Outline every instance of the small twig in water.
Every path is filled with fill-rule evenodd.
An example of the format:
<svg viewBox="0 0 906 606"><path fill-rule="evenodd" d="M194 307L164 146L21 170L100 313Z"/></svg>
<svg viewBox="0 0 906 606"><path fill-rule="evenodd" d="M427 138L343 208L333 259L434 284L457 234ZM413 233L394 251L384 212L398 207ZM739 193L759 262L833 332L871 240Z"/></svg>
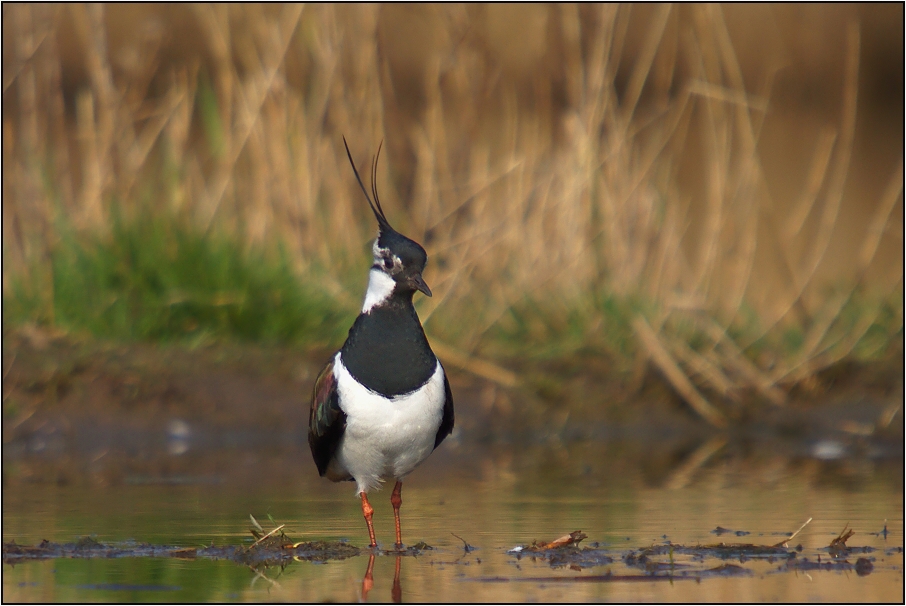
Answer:
<svg viewBox="0 0 906 606"><path fill-rule="evenodd" d="M578 530L566 535L565 535L551 542L538 544L534 542L530 549L537 550L555 549L568 546L575 546L588 536L580 530Z"/></svg>
<svg viewBox="0 0 906 606"><path fill-rule="evenodd" d="M470 545L461 537L460 537L454 533L451 532L452 536L456 537L458 539L463 542L464 546L464 550L467 554L468 553L472 551L475 548Z"/></svg>
<svg viewBox="0 0 906 606"><path fill-rule="evenodd" d="M255 529L259 532L263 533L264 531L263 529L256 519L252 514L249 514L250 519Z"/></svg>
<svg viewBox="0 0 906 606"><path fill-rule="evenodd" d="M788 538L773 546L774 547L779 547L788 548L788 542L790 541L797 535L811 522L813 518L811 516L798 530L791 534Z"/></svg>
<svg viewBox="0 0 906 606"><path fill-rule="evenodd" d="M836 549L841 550L846 549L846 543L848 539L852 537L855 533L853 530L848 528L848 522L844 527L844 528L841 532L836 538L832 540L829 546L830 549Z"/></svg>
<svg viewBox="0 0 906 606"><path fill-rule="evenodd" d="M276 587L278 589L282 589L282 586L275 580L271 579L250 565L248 565L249 569L253 571L256 576L252 580L250 586L253 587L258 578L262 578L269 582L272 587Z"/></svg>
<svg viewBox="0 0 906 606"><path fill-rule="evenodd" d="M281 525L268 532L268 533L262 536L254 543L248 549L252 549L269 537L273 535L285 527L285 524L281 524Z"/></svg>

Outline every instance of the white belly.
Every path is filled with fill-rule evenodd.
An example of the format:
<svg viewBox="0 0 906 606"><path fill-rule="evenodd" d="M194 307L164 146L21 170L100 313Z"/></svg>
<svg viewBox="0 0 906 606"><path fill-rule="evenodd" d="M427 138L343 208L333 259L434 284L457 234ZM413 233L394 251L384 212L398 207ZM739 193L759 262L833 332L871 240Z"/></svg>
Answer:
<svg viewBox="0 0 906 606"><path fill-rule="evenodd" d="M387 398L358 384L344 366L338 352L334 361L334 373L337 379L340 405L347 416L346 428L335 455L328 468L328 475L339 476L351 475L357 483L357 493L377 488L384 479L402 479L424 460L433 450L437 431L441 424L445 394L443 369L438 361L434 374L422 387L408 394Z"/></svg>

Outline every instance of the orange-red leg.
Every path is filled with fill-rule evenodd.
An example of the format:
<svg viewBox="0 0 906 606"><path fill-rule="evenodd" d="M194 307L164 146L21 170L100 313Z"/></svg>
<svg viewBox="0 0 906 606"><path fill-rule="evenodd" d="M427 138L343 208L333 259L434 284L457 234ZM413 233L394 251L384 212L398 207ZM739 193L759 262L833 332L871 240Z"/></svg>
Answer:
<svg viewBox="0 0 906 606"><path fill-rule="evenodd" d="M375 554L373 553L369 555L369 560L366 572L362 582L362 602L367 601L368 592L373 588L373 570L375 559Z"/></svg>
<svg viewBox="0 0 906 606"><path fill-rule="evenodd" d="M373 509L368 500L365 492L361 492L360 494L362 501L362 506L363 514L367 524L370 541L370 547L374 548L376 545L375 534L372 521L373 513Z"/></svg>
<svg viewBox="0 0 906 606"><path fill-rule="evenodd" d="M396 545L397 549L401 549L402 547L400 517L399 510L402 503L401 494L401 488L402 484L401 481L397 481L393 490L391 497L391 503L393 507L395 521L396 539Z"/></svg>

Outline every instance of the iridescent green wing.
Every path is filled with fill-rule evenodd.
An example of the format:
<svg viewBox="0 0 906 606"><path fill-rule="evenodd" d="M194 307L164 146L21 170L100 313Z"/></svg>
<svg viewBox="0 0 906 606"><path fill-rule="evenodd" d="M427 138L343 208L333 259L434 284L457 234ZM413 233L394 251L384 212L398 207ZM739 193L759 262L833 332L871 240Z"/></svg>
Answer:
<svg viewBox="0 0 906 606"><path fill-rule="evenodd" d="M334 455L346 426L346 416L340 407L337 386L337 381L333 371L334 364L331 360L321 372L316 380L312 396L309 421L309 445L320 475L324 476L330 461Z"/></svg>

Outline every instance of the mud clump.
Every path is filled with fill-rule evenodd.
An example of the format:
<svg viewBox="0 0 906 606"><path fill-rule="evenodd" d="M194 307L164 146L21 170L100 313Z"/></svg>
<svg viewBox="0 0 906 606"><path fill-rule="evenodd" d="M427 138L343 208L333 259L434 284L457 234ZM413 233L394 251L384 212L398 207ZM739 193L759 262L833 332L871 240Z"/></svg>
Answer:
<svg viewBox="0 0 906 606"><path fill-rule="evenodd" d="M200 558L231 561L242 564L251 565L262 563L275 563L294 560L315 561L341 560L359 555L361 550L357 547L341 542L320 541L293 545L280 545L276 542L249 547L241 546L214 546L194 548L144 544L103 544L90 537L85 537L74 543L56 543L45 540L34 546L20 545L13 541L3 544L2 551L3 564L14 564L27 561L60 558L112 558L135 557L170 557L180 559L195 559Z"/></svg>

